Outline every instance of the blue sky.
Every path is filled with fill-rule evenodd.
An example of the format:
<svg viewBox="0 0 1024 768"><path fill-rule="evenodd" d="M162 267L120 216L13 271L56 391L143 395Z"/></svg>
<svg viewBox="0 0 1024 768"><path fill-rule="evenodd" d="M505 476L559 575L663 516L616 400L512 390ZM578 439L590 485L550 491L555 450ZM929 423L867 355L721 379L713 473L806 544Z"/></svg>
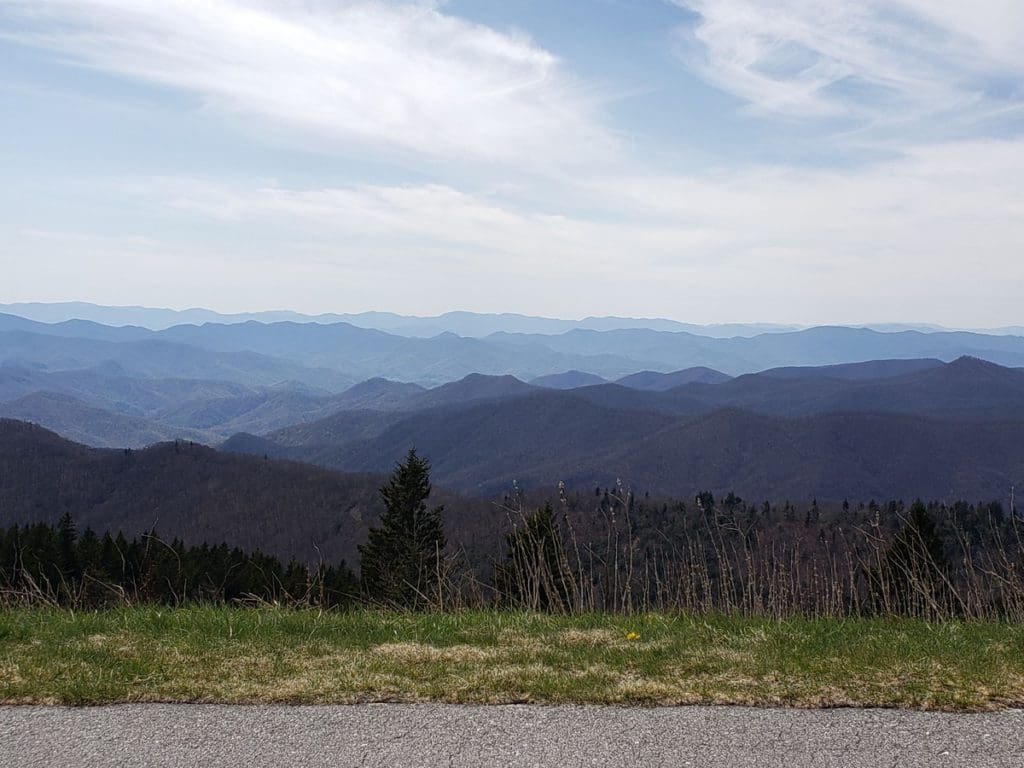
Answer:
<svg viewBox="0 0 1024 768"><path fill-rule="evenodd" d="M610 314L670 317L691 322L766 321L803 323L917 321L977 328L1021 323L1024 258L1024 4L1009 0L814 0L638 0L387 2L236 0L0 0L0 267L0 302L73 300L241 311L284 307L307 312L381 310L426 314L462 309L575 317Z"/></svg>

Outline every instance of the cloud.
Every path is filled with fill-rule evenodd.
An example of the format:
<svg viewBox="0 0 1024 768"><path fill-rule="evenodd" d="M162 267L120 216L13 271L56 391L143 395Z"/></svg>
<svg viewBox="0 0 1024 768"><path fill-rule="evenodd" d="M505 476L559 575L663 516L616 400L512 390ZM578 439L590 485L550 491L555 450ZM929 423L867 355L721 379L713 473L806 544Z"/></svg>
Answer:
<svg viewBox="0 0 1024 768"><path fill-rule="evenodd" d="M1019 43L1019 31L1024 28L1024 5L1014 0L978 0L969 4L930 0L671 0L696 15L695 24L686 30L686 58L708 82L745 100L758 112L800 118L839 118L881 124L912 122L941 115L954 116L958 123L978 123L1008 108L1019 111L1024 99L1019 83L1024 71L1024 48Z"/></svg>
<svg viewBox="0 0 1024 768"><path fill-rule="evenodd" d="M159 245L153 238L127 235L113 236L100 236L92 233L31 228L23 228L16 233L21 237L34 239L56 244L60 246L81 249L91 248L99 246L103 247L118 246L126 249L134 247L149 248Z"/></svg>
<svg viewBox="0 0 1024 768"><path fill-rule="evenodd" d="M0 30L5 38L53 50L73 62L113 74L194 94L210 107L289 131L326 149L367 149L432 158L535 165L581 161L595 153L611 151L615 142L594 120L594 100L564 72L559 60L524 37L507 34L448 15L437 4L372 2L197 0L0 0Z"/></svg>
<svg viewBox="0 0 1024 768"><path fill-rule="evenodd" d="M918 146L901 158L843 171L772 166L674 176L613 176L566 192L586 214L555 208L526 208L497 196L476 194L447 185L359 186L307 189L232 186L213 182L165 179L144 185L156 202L185 220L182 230L194 228L196 219L245 235L233 248L250 249L254 239L267 249L289 254L288 265L312 262L336 266L382 307L379 290L400 275L412 297L418 285L435 297L434 311L469 304L497 309L583 315L599 311L675 317L695 321L772 320L798 323L930 320L967 326L1004 325L1015 304L1014 287L1024 283L1024 194L1017 180L1024 175L1024 142L1007 140Z"/></svg>
<svg viewBox="0 0 1024 768"><path fill-rule="evenodd" d="M387 186L362 185L321 189L250 188L193 180L161 179L132 190L130 194L155 194L174 210L219 221L232 228L259 222L273 222L290 237L320 242L325 248L336 242L358 242L363 251L381 247L405 247L411 255L420 250L455 261L482 275L485 270L537 277L613 281L622 275L623 257L630 253L697 253L720 240L723 234L696 224L686 226L669 221L622 222L604 214L588 218L552 211L523 210L507 201L438 184Z"/></svg>
<svg viewBox="0 0 1024 768"><path fill-rule="evenodd" d="M310 311L378 308L427 313L462 308L583 316L608 313L669 316L695 321L857 322L872 319L996 326L1010 321L1024 275L1024 142L977 126L1020 110L1024 52L1015 39L1024 5L979 0L969 16L941 1L673 0L693 13L688 54L703 76L764 114L842 121L893 130L884 153L857 153L855 163L827 123L826 166L747 165L703 170L651 169L663 154L647 144L622 148L602 125L594 103L557 58L531 41L456 18L442 4L373 2L181 0L145 3L128 0L0 0L0 37L48 49L79 65L191 94L207 108L291 133L305 147L416 160L427 172L382 185L346 168L354 183L340 184L328 169L304 186L232 180L145 177L111 186L110 178L61 176L53 185L84 204L60 210L49 191L32 199L18 184L9 185L8 228L0 227L0 253L12 254L4 288L28 298L132 293L134 301L240 309L289 305ZM272 162L250 173L296 175ZM920 136L924 125L940 126L933 135Z"/></svg>

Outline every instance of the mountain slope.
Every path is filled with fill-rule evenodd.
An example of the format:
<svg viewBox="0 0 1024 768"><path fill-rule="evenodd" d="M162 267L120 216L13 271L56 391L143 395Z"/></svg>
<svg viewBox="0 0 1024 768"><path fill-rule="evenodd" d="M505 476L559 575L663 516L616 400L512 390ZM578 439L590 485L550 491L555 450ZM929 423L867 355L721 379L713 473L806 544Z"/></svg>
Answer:
<svg viewBox="0 0 1024 768"><path fill-rule="evenodd" d="M249 385L270 385L293 380L335 391L350 387L353 380L340 372L313 368L250 351L216 351L158 339L116 342L101 340L65 337L16 330L0 332L0 364L46 371L78 370L112 365L130 376L143 378L202 379L234 382Z"/></svg>
<svg viewBox="0 0 1024 768"><path fill-rule="evenodd" d="M290 457L350 471L382 471L391 466L412 446L431 459L437 483L475 494L506 491L515 478L529 475L533 468L542 467L546 483L553 488L560 478L559 472L605 450L611 444L638 439L665 426L663 414L617 410L589 402L571 393L554 390L540 390L506 399L437 407L412 413L343 412L320 422L273 433L264 440L253 442L251 438L236 435L224 448Z"/></svg>
<svg viewBox="0 0 1024 768"><path fill-rule="evenodd" d="M752 498L816 497L834 500L924 496L943 499L1000 497L1024 472L1024 372L967 359L899 377L870 381L811 377L799 379L752 375L716 385L689 385L664 392L646 392L609 384L566 391L544 390L475 403L459 402L409 413L345 412L329 419L272 434L252 445L239 438L234 449L296 458L348 470L382 471L413 445L433 459L438 482L465 492L488 493L506 491L513 481L551 489L560 479L581 485L605 484L620 476L647 492L685 496L705 488L740 491Z"/></svg>
<svg viewBox="0 0 1024 768"><path fill-rule="evenodd" d="M554 336L515 334L497 334L488 338L512 345L541 346L566 355L587 355L602 354L628 359L636 367L642 366L654 370L671 370L703 366L734 375L787 366L821 366L873 360L935 358L946 362L967 355L1009 366L1024 366L1024 337L988 335L962 332L942 332L924 333L916 331L885 333L864 328L819 327L801 331L763 334L751 337L710 338L683 332L664 332L641 329L617 330L604 332L577 330ZM642 365L653 360L657 365Z"/></svg>
<svg viewBox="0 0 1024 768"><path fill-rule="evenodd" d="M716 384L728 381L731 377L718 371L705 367L699 366L668 373L664 373L652 371L643 371L620 378L615 383L629 388L650 391L665 391L691 383Z"/></svg>
<svg viewBox="0 0 1024 768"><path fill-rule="evenodd" d="M404 400L400 405L402 410L417 410L470 403L479 401L504 399L534 392L537 388L510 375L495 376L473 373L457 381L451 382L417 394Z"/></svg>
<svg viewBox="0 0 1024 768"><path fill-rule="evenodd" d="M250 322L228 325L176 326L160 332L160 337L213 350L238 352L248 350L277 358L284 358L305 366L330 368L365 378L382 377L435 386L473 374L498 375L510 374L530 378L575 367L583 369L621 371L629 368L629 362L621 357L600 354L587 357L556 352L537 344L508 345L494 339L465 338L447 332L428 338L409 338L343 323L325 324L288 322L268 324Z"/></svg>
<svg viewBox="0 0 1024 768"><path fill-rule="evenodd" d="M732 491L751 499L844 499L859 500L892 498L967 499L1005 499L1014 480L1024 475L1023 419L1016 422L967 423L903 415L863 413L827 414L805 419L782 419L726 409L651 436L625 450L612 450L597 459L589 470L572 479L588 483L612 467L641 490L678 493L685 489L710 489L716 492Z"/></svg>
<svg viewBox="0 0 1024 768"><path fill-rule="evenodd" d="M533 378L529 383L534 386L555 389L571 389L609 383L605 379L594 374L575 370Z"/></svg>
<svg viewBox="0 0 1024 768"><path fill-rule="evenodd" d="M37 392L14 401L0 404L0 418L15 419L38 424L76 442L95 447L114 448L139 448L168 440L179 439L211 444L216 438L200 430L178 428L138 417L119 414L91 406L67 395L43 392Z"/></svg>
<svg viewBox="0 0 1024 768"><path fill-rule="evenodd" d="M335 454L346 446L375 438L393 425L410 417L410 413L430 412L449 413L483 403L508 401L530 393L545 391L508 376L487 376L475 374L460 380L428 390L414 392L390 409L341 409L330 415L307 423L297 424L271 432L258 441L250 434L232 436L224 445L224 449L261 453L281 457L293 457L303 460L318 460L329 463L321 457ZM253 445L259 446L254 452L248 449Z"/></svg>
<svg viewBox="0 0 1024 768"><path fill-rule="evenodd" d="M783 367L770 369L760 372L762 376L780 379L829 378L848 380L868 380L892 378L943 366L943 361L932 358L923 359L904 359L872 360L863 362L818 366Z"/></svg>
<svg viewBox="0 0 1024 768"><path fill-rule="evenodd" d="M1024 370L1007 368L974 358L964 357L947 364L898 377L865 383L861 386L838 392L813 404L814 409L820 411L891 411L905 413L929 413L955 415L965 419L1016 417L1024 413Z"/></svg>
<svg viewBox="0 0 1024 768"><path fill-rule="evenodd" d="M0 365L0 402L10 401L38 392L49 392L67 395L93 406L118 413L149 418L156 417L159 411L175 404L193 401L223 399L255 394L255 389L231 382L196 379L141 378L128 376L119 366L111 365L81 370L48 372L10 365Z"/></svg>
<svg viewBox="0 0 1024 768"><path fill-rule="evenodd" d="M339 395L332 397L332 405L338 409L358 410L362 409L373 410L394 410L427 391L422 386L412 383L397 382L378 377L356 384Z"/></svg>
<svg viewBox="0 0 1024 768"><path fill-rule="evenodd" d="M207 447L185 443L162 444L140 451L90 449L60 438L56 434L30 424L0 419L0 526L41 522L55 523L65 511L71 513L79 529L122 531L131 536L154 528L167 540L178 537L191 544L228 542L249 550L261 549L286 558L293 554L309 562L346 560L357 563L357 545L365 540L368 527L376 522L381 508L378 491L384 476L344 474L299 464L217 452ZM446 504L446 523L451 541L493 544L490 521L470 502L438 489L431 501Z"/></svg>

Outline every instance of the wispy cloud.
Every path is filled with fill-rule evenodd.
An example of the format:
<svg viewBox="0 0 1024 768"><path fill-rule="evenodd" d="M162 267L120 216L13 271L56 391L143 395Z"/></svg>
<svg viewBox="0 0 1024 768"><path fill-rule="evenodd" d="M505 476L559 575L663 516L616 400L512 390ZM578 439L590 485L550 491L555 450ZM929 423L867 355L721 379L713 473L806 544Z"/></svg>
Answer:
<svg viewBox="0 0 1024 768"><path fill-rule="evenodd" d="M594 101L565 73L558 59L526 38L507 34L448 15L435 3L391 3L368 0L246 3L239 0L159 0L0 0L0 28L4 37L26 44L44 47L84 66L193 94L211 107L282 127L325 148L365 148L447 159L508 163L570 161L609 151L615 142L593 117Z"/></svg>
<svg viewBox="0 0 1024 768"><path fill-rule="evenodd" d="M695 23L685 29L684 55L706 80L748 102L758 112L795 117L849 118L876 123L908 123L925 118L956 115L957 123L982 121L1007 108L1016 109L1024 102L1020 79L1024 72L1024 46L1019 45L1019 35L1024 26L1024 5L1014 0L977 0L969 4L939 0L671 0L695 14Z"/></svg>
<svg viewBox="0 0 1024 768"><path fill-rule="evenodd" d="M291 189L273 186L253 188L192 180L161 179L149 182L131 194L153 194L174 210L236 226L240 223L273 222L295 236L328 244L341 241L358 242L360 248L405 246L411 253L425 248L435 257L443 252L480 274L489 269L497 273L512 273L527 277L547 276L568 279L596 278L609 281L619 278L631 254L699 253L720 245L723 238L732 236L694 224L685 225L667 220L632 223L616 221L605 215L578 217L558 211L523 210L507 201L438 184L390 186L365 185L314 189Z"/></svg>

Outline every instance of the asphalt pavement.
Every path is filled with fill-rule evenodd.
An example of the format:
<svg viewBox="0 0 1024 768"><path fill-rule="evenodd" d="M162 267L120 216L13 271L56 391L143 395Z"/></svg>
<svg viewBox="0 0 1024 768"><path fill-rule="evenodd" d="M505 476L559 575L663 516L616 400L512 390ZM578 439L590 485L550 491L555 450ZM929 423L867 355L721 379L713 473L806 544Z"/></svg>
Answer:
<svg viewBox="0 0 1024 768"><path fill-rule="evenodd" d="M749 766L867 768L974 766L981 768L1024 767L1024 709L981 714L928 713L896 710L811 710L720 707L639 708L548 706L473 706L372 704L349 706L122 705L90 708L0 707L0 767L91 768L95 766L292 768L335 766L530 766L639 768L649 766L691 766L702 768Z"/></svg>

